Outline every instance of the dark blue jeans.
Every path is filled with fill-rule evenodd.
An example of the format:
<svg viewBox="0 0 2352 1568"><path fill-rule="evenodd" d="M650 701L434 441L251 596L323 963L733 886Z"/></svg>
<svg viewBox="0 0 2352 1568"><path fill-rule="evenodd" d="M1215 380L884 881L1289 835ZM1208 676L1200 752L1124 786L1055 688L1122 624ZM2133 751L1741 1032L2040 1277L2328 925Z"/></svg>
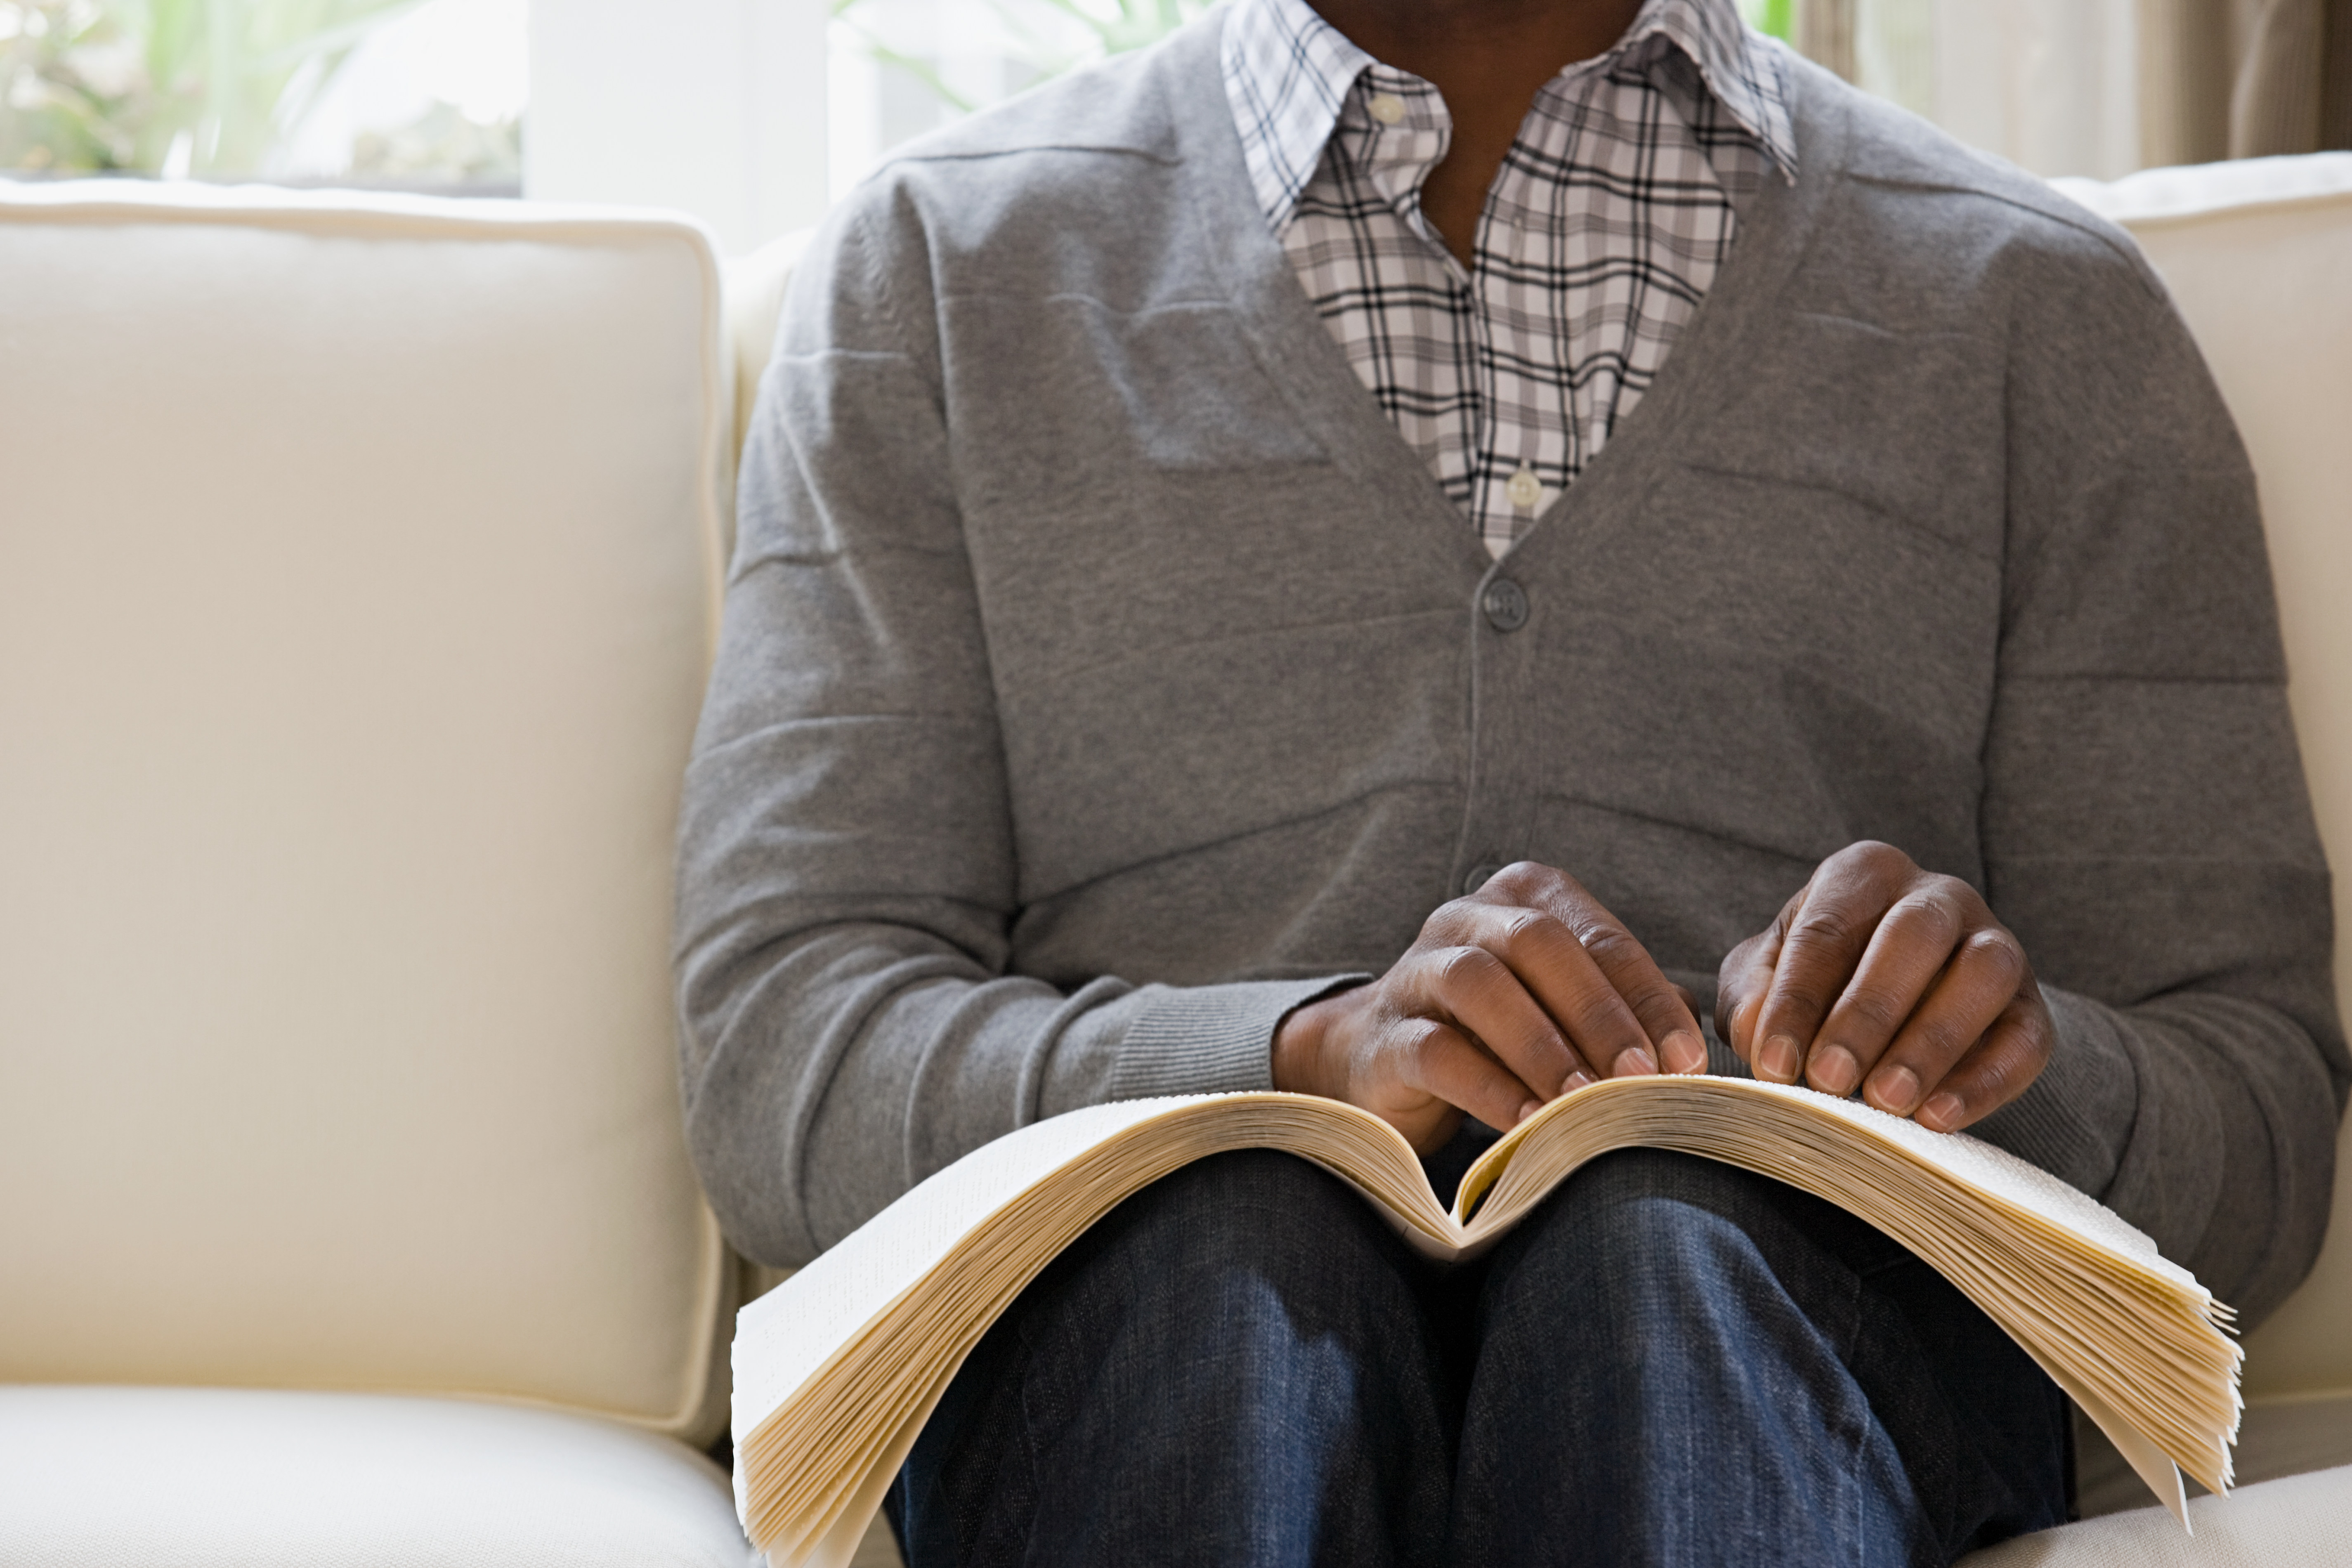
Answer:
<svg viewBox="0 0 2352 1568"><path fill-rule="evenodd" d="M978 1346L920 1437L889 1500L910 1568L959 1563L1097 1564L1943 1564L1968 1549L2061 1521L2065 1510L2067 1418L2063 1398L2021 1350L1937 1274L1860 1221L1793 1189L1710 1161L1651 1151L1620 1152L1581 1170L1481 1263L1446 1270L1418 1260L1353 1190L1303 1160L1254 1150L1202 1161L1129 1199L1039 1277Z"/></svg>

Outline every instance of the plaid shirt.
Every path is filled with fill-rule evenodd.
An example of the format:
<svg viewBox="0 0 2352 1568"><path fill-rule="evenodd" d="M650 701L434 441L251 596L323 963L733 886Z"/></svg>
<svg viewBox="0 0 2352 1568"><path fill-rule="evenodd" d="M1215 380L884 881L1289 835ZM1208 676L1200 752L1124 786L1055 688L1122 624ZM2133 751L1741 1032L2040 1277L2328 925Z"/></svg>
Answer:
<svg viewBox="0 0 2352 1568"><path fill-rule="evenodd" d="M1566 68L1542 87L1489 195L1465 270L1420 210L1420 186L1448 148L1450 115L1430 83L1374 60L1299 0L1236 0L1223 34L1223 73L1254 189L1303 285L1360 377L1496 556L1570 484L1640 400L1714 279L1736 235L1736 205L1772 172L1795 179L1793 142L1776 47L1745 29L1731 0L1649 0L1614 49Z"/></svg>

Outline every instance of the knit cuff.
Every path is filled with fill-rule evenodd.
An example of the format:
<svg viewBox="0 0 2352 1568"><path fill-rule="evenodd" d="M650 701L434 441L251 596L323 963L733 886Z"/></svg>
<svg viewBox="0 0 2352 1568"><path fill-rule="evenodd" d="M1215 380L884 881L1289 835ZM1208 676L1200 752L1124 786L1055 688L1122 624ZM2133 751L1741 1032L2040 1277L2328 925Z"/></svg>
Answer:
<svg viewBox="0 0 2352 1568"><path fill-rule="evenodd" d="M1125 1031L1110 1081L1109 1099L1118 1100L1165 1095L1271 1089L1271 1050L1275 1032L1285 1016L1301 1005L1372 977L1363 973L1302 980L1236 983L1205 986L1154 988L1159 994Z"/></svg>

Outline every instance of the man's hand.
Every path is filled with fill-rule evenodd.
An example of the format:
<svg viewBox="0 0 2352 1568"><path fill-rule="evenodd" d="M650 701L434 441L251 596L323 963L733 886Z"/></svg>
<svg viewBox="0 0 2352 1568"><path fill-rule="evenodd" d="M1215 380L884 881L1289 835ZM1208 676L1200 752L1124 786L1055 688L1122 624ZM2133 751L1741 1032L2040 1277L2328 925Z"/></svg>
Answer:
<svg viewBox="0 0 2352 1568"><path fill-rule="evenodd" d="M1734 949L1721 964L1717 1016L1717 1032L1761 1079L1847 1096L1860 1084L1866 1102L1937 1131L1958 1131L2019 1096L2042 1070L2051 1053L2054 1026L2021 946L1968 883L1923 871L1906 854L1884 843L1861 842L1826 859L1769 929Z"/></svg>
<svg viewBox="0 0 2352 1568"><path fill-rule="evenodd" d="M1505 1130L1559 1094L1600 1079L1658 1072L1696 1073L1706 1067L1705 1048L1689 994L1666 980L1638 942L1574 879L1549 867L1521 861L1432 914L1412 947L1377 982L1306 1005L1283 1020L1273 1047L1274 1087L1345 1100L1380 1114L1425 1153L1450 1139L1464 1111Z"/></svg>

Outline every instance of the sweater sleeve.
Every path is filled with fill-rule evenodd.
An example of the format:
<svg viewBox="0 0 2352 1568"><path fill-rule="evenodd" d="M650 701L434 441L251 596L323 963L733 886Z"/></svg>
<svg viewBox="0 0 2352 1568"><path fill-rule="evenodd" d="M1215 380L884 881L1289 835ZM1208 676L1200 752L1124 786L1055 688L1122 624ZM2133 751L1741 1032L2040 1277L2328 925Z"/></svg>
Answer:
<svg viewBox="0 0 2352 1568"><path fill-rule="evenodd" d="M1152 1094L1267 1088L1271 1037L1282 1016L1339 979L1171 987L1094 976L1070 989L1007 972L1017 910L1015 851L980 604L963 545L929 301L903 297L922 268L885 260L873 195L837 216L795 276L747 443L719 647L682 800L676 959L688 1139L703 1184L730 1238L751 1258L778 1266L805 1262L931 1172L1021 1124L1087 1103Z"/></svg>
<svg viewBox="0 0 2352 1568"><path fill-rule="evenodd" d="M2024 258L2010 355L2007 557L1999 674L1986 753L1981 828L1990 901L2026 945L2059 1028L2053 1063L2027 1095L1979 1130L2104 1199L2255 1323L2309 1270L2326 1224L2337 1120L2351 1074L2332 989L2330 892L2286 704L2284 664L2252 476L2231 422L2192 341L2152 274L2121 236L2085 228Z"/></svg>

